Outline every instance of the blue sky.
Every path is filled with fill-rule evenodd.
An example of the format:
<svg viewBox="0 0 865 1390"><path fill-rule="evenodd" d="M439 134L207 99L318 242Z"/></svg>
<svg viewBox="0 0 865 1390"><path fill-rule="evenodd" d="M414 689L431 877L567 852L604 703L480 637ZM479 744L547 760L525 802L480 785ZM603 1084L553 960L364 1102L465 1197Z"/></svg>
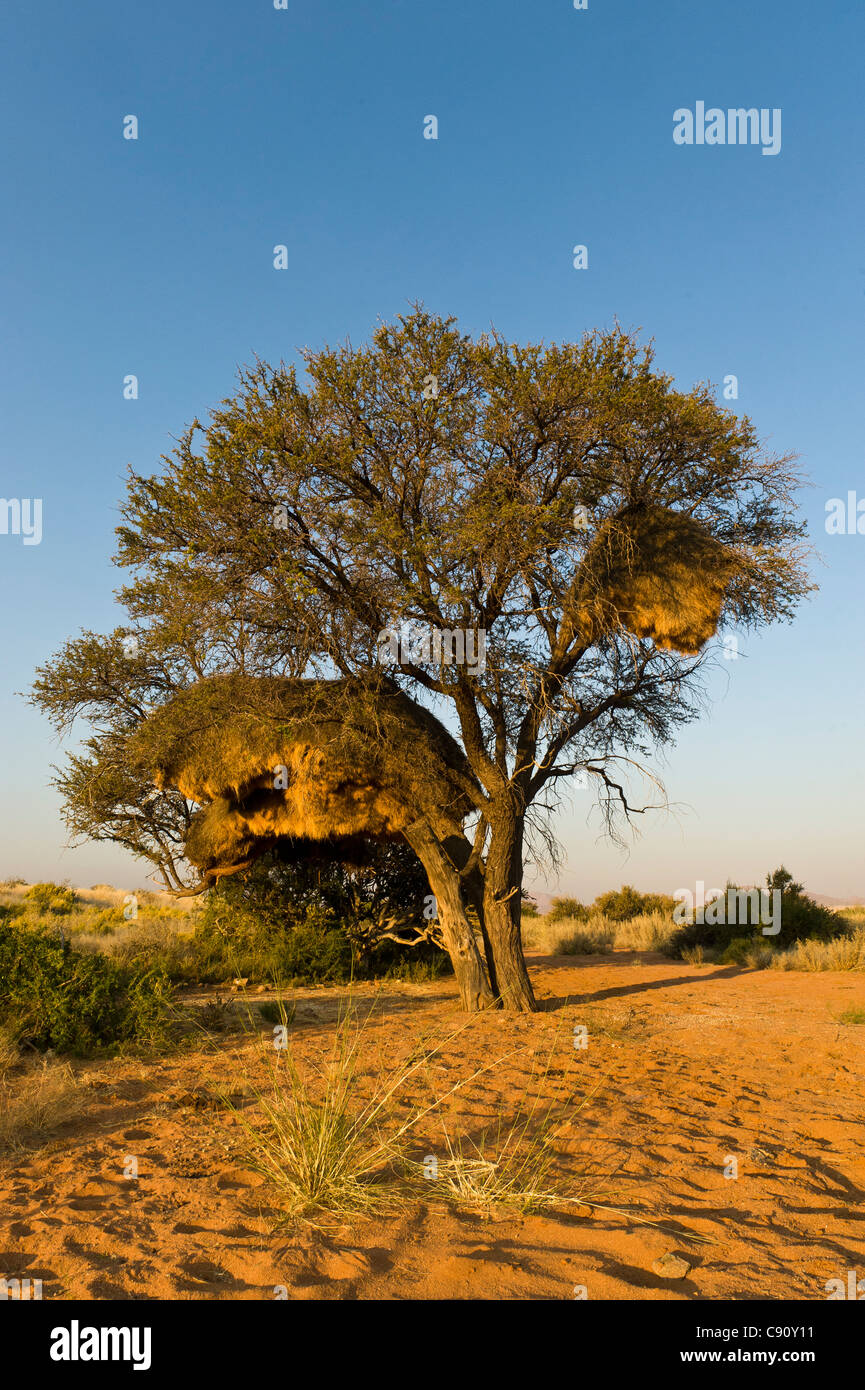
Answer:
<svg viewBox="0 0 865 1390"><path fill-rule="evenodd" d="M44 719L17 696L37 665L82 627L108 631L119 619L111 557L126 464L151 471L185 424L232 391L236 366L254 357L292 360L299 346L356 340L418 298L477 333L493 324L514 340L567 340L617 319L655 339L658 363L683 385L738 376L738 402L776 452L797 451L812 483L801 499L821 559L814 566L821 588L794 624L742 642L742 659L722 664L709 717L686 732L662 769L678 818L650 822L627 858L601 840L578 790L558 823L566 858L559 887L587 898L626 879L652 889L757 878L783 859L811 889L843 898L865 894L862 841L865 535L828 536L823 526L827 499L865 490L861 412L865 291L861 66L865 21L861 3L593 0L580 12L567 0L452 0L361 3L158 0L139 6L6 2L0 73L3 187L0 496L44 499L42 544L0 534L2 606L0 873L143 886L142 867L112 847L69 848L49 776L62 753ZM672 138L675 109L708 106L782 109L782 149L772 158L754 146L677 146ZM139 399L123 400L123 377L139 376ZM289 269L273 270L273 246L288 246ZM138 116L139 139L123 140L123 117ZM573 269L574 245L588 246L588 269ZM438 117L438 140L423 139L424 116Z"/></svg>

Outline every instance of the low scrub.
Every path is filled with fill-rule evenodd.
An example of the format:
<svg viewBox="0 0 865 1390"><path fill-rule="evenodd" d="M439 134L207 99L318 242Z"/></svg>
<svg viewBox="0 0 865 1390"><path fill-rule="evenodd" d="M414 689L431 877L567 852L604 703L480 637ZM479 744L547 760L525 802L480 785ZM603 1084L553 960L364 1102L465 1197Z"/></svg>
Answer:
<svg viewBox="0 0 865 1390"><path fill-rule="evenodd" d="M380 1065L370 1088L360 1084L368 1065L365 1052L370 1048L364 1025L357 1023L348 1006L338 1024L331 1049L309 1079L302 1075L289 1049L277 1053L271 1068L271 1085L267 1091L256 1089L259 1123L251 1122L241 1110L236 1114L247 1141L249 1166L266 1178L281 1200L285 1221L301 1220L316 1226L392 1207L400 1193L399 1171L408 1165L407 1146L410 1133L431 1107L408 1100L404 1094L411 1079L423 1068L435 1049L420 1048L389 1070Z"/></svg>
<svg viewBox="0 0 865 1390"><path fill-rule="evenodd" d="M78 907L79 900L73 889L66 885L61 885L51 882L33 884L24 895L26 902L37 914L44 915L65 916L70 914Z"/></svg>
<svg viewBox="0 0 865 1390"><path fill-rule="evenodd" d="M783 866L766 877L767 892L773 896L760 899L762 910L769 909L773 920L762 925L780 929L766 935L760 923L737 920L742 911L737 901L735 913L731 908L736 893L743 904L747 894L758 890L744 890L728 883L719 912L707 904L705 911L710 920L686 922L672 935L666 948L671 956L686 959L684 952L700 947L723 964L753 964L756 959L766 962L800 942L828 942L849 935L852 926L842 916L814 902ZM712 921L715 915L729 920Z"/></svg>
<svg viewBox="0 0 865 1390"><path fill-rule="evenodd" d="M526 949L554 955L601 954L615 950L656 951L663 950L676 929L669 915L661 912L640 915L624 921L617 921L595 913L585 918L560 918L553 921L549 915L523 923L522 935Z"/></svg>
<svg viewBox="0 0 865 1390"><path fill-rule="evenodd" d="M152 970L136 971L98 954L83 953L43 931L7 922L0 924L0 1022L15 1029L21 1041L33 1048L82 1055L101 1050L117 1050L127 1045L156 1046L166 1041L170 1031L170 984L164 976Z"/></svg>
<svg viewBox="0 0 865 1390"><path fill-rule="evenodd" d="M623 885L620 889L607 892L598 896L590 906L582 904L578 899L570 897L553 898L551 908L546 920L553 923L565 920L569 921L584 922L594 918L603 918L612 923L623 923L642 917L659 915L671 918L675 905L674 897L666 895L640 892L631 885Z"/></svg>
<svg viewBox="0 0 865 1390"><path fill-rule="evenodd" d="M626 922L645 915L664 914L671 916L675 906L675 899L671 896L653 893L641 893L630 885L625 885L618 889L598 896L593 905L593 911L599 913L616 922Z"/></svg>
<svg viewBox="0 0 865 1390"><path fill-rule="evenodd" d="M62 1125L77 1118L84 1112L87 1091L68 1063L54 1058L23 1058L13 1034L7 1027L0 1030L0 1153L12 1153L44 1142Z"/></svg>
<svg viewBox="0 0 865 1390"><path fill-rule="evenodd" d="M769 963L772 968L783 970L818 971L865 971L865 928L860 928L847 935L828 941L811 940L800 942L787 951L774 953Z"/></svg>

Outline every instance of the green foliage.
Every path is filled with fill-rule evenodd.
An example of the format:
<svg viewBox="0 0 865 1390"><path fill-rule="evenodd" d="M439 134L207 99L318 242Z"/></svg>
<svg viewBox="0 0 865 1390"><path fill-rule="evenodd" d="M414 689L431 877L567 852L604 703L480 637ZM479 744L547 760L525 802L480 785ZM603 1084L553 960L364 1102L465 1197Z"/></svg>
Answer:
<svg viewBox="0 0 865 1390"><path fill-rule="evenodd" d="M25 898L39 915L51 914L57 916L63 916L71 914L79 904L78 895L67 885L60 885L50 882L33 884L25 894Z"/></svg>
<svg viewBox="0 0 865 1390"><path fill-rule="evenodd" d="M672 913L676 902L671 896L640 892L630 885L624 885L618 890L613 890L598 896L593 905L591 911L605 916L614 921L623 922L642 915L656 913Z"/></svg>
<svg viewBox="0 0 865 1390"><path fill-rule="evenodd" d="M748 957L755 947L755 938L738 935L730 938L717 960L721 964L729 964L744 965L748 964Z"/></svg>
<svg viewBox="0 0 865 1390"><path fill-rule="evenodd" d="M775 951L783 951L802 941L827 942L848 934L852 927L843 917L818 904L804 893L802 885L795 882L787 870L782 866L766 876L766 884L769 891L780 891L780 933L765 936L760 926L735 921L717 922L692 922L680 928L670 939L665 949L674 957L683 958L685 951L698 946L718 952L723 963L747 963L748 952L753 952L755 945ZM728 890L738 886L728 883ZM743 935L743 927L750 935Z"/></svg>
<svg viewBox="0 0 865 1390"><path fill-rule="evenodd" d="M100 936L113 935L115 931L127 925L122 909L117 907L107 907L87 917L80 929Z"/></svg>
<svg viewBox="0 0 865 1390"><path fill-rule="evenodd" d="M155 1046L166 1041L170 1030L170 986L165 977L153 971L133 971L100 955L79 953L43 931L0 923L0 1022L14 1025L22 1041L36 1048L83 1055L102 1050L115 1051L127 1044Z"/></svg>
<svg viewBox="0 0 865 1390"><path fill-rule="evenodd" d="M468 701L483 737L466 752L475 774L492 758L502 775L502 797L510 802L515 730L524 723L526 691L537 690L537 728L556 729L554 757L540 738L521 750L543 773L532 780L531 799L548 789L565 766L671 738L699 712L700 679L662 646L625 663L616 633L587 645L566 606L594 533L650 505L692 518L726 551L735 571L725 594L724 621L751 626L788 618L811 585L804 570L791 461L765 455L751 421L720 405L706 383L683 392L654 364L653 349L617 327L570 343L515 344L494 333L474 340L455 323L417 307L394 323L379 325L369 344L307 352L302 382L294 369L259 362L241 372L237 393L185 430L157 475L131 475L119 538L119 563L132 571L121 596L130 624L105 637L86 631L37 672L32 698L62 733L83 717L96 731L57 779L72 833L113 841L152 861L175 886L192 808L178 792L155 790L130 764L127 741L146 716L207 671L245 673L298 675L327 663L354 674L376 668L381 626L399 614L438 629L483 627L489 633L486 666L469 685L436 666L420 674L404 663L394 677L409 690L436 690L445 701ZM583 536L573 526L575 505L586 508L593 525ZM433 376L442 388L431 396L423 387Z"/></svg>
<svg viewBox="0 0 865 1390"><path fill-rule="evenodd" d="M584 905L578 899L570 897L557 897L552 900L552 907L546 918L552 923L566 919L585 923L591 917L603 917L612 922L625 922L641 916L656 914L671 914L675 905L674 899L665 895L641 893L629 884L617 890L612 890L598 896L591 906Z"/></svg>
<svg viewBox="0 0 865 1390"><path fill-rule="evenodd" d="M293 863L278 852L265 856L244 873L224 877L210 893L196 925L195 940L201 979L216 982L237 976L283 984L321 983L379 976L435 977L449 967L442 951L430 941L413 947L381 937L383 922L395 917L406 923L423 921L423 905L429 886L413 854L401 845L386 845L367 850L368 863L352 867L326 861Z"/></svg>
<svg viewBox="0 0 865 1390"><path fill-rule="evenodd" d="M798 896L804 893L804 885L794 882L792 874L782 865L767 875L766 882L767 888L771 890L777 889L783 893L787 893Z"/></svg>
<svg viewBox="0 0 865 1390"><path fill-rule="evenodd" d="M552 901L551 908L547 916L549 922L555 922L566 919L577 921L585 921L589 914L589 909L574 897L554 897Z"/></svg>

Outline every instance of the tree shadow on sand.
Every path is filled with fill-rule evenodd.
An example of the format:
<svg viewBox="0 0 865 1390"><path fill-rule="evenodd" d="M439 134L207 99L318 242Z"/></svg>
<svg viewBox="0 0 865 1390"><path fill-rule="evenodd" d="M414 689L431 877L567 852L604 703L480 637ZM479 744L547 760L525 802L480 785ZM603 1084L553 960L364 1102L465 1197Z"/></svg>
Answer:
<svg viewBox="0 0 865 1390"><path fill-rule="evenodd" d="M561 996L553 996L538 1000L539 1011L554 1012L569 1005L594 1003L613 998L625 998L652 991L666 989L680 985L692 985L700 978L691 974L683 976L671 976L648 981L634 981L628 984L609 987ZM724 968L713 970L709 978L713 981L720 979L730 979L745 973L745 967L733 965ZM549 967L542 968L556 968L555 964Z"/></svg>

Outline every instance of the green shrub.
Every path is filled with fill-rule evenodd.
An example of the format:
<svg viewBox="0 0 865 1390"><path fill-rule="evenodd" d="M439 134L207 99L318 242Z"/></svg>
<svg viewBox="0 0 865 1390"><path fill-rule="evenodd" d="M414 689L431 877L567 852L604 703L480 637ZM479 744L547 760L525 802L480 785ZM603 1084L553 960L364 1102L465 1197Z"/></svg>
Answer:
<svg viewBox="0 0 865 1390"><path fill-rule="evenodd" d="M156 1045L168 1040L170 1019L170 984L155 971L135 972L97 954L82 954L41 931L4 923L0 925L0 1021L15 1026L22 1041L38 1049L81 1054L133 1044Z"/></svg>
<svg viewBox="0 0 865 1390"><path fill-rule="evenodd" d="M450 969L448 958L432 942L408 948L390 940L376 940L376 924L384 915L422 915L428 885L417 861L405 846L372 847L369 863L352 870L341 864L311 861L291 862L272 852L244 873L225 877L209 894L196 924L194 940L201 980L218 984L236 976L283 985L333 982L378 977L434 978Z"/></svg>
<svg viewBox="0 0 865 1390"><path fill-rule="evenodd" d="M690 922L674 933L665 949L674 957L683 958L684 951L697 946L713 949L720 953L720 961L727 963L746 963L740 942L745 941L750 951L756 946L776 952L787 950L801 941L827 942L846 935L851 931L851 925L841 916L818 904L805 894L801 885L793 882L792 877L783 867L766 876L766 884L769 891L780 891L780 932L764 936L760 925L740 922ZM737 886L728 883L727 891ZM751 933L746 938L743 929Z"/></svg>
<svg viewBox="0 0 865 1390"><path fill-rule="evenodd" d="M718 958L718 964L730 964L745 965L749 963L749 956L755 947L755 941L753 937L745 937L740 935L730 939Z"/></svg>
<svg viewBox="0 0 865 1390"><path fill-rule="evenodd" d="M589 914L588 908L575 898L569 897L554 897L547 918L551 923L567 919L577 921L585 921Z"/></svg>
<svg viewBox="0 0 865 1390"><path fill-rule="evenodd" d="M88 916L80 929L100 936L113 935L115 931L127 925L127 922L123 915L122 908L108 907Z"/></svg>
<svg viewBox="0 0 865 1390"><path fill-rule="evenodd" d="M675 900L672 896L641 893L630 885L624 885L619 889L598 896L592 906L591 911L605 916L614 921L627 921L638 916L656 913L665 913L672 914L675 906Z"/></svg>
<svg viewBox="0 0 865 1390"><path fill-rule="evenodd" d="M151 969L177 983L198 983L201 979L201 953L197 942L190 932L182 932L172 923L142 913L136 921L125 923L122 931L104 933L109 937L104 943L95 943L93 948L104 951L114 961L139 973ZM220 983L238 974L227 965L215 983ZM97 927L96 934L102 935Z"/></svg>
<svg viewBox="0 0 865 1390"><path fill-rule="evenodd" d="M578 927L559 942L558 952L563 955L591 955L608 953L613 947L613 930L594 927L585 928Z"/></svg>
<svg viewBox="0 0 865 1390"><path fill-rule="evenodd" d="M50 913L57 916L68 915L74 911L79 904L79 900L74 891L67 885L60 885L49 882L33 884L23 896L39 915Z"/></svg>
<svg viewBox="0 0 865 1390"><path fill-rule="evenodd" d="M351 978L352 948L335 918L319 905L306 904L301 907L289 900L268 907L244 902L237 883L211 891L196 926L194 940L198 962L199 977L206 982L218 983L239 976L258 982L268 981L283 985L340 981Z"/></svg>

